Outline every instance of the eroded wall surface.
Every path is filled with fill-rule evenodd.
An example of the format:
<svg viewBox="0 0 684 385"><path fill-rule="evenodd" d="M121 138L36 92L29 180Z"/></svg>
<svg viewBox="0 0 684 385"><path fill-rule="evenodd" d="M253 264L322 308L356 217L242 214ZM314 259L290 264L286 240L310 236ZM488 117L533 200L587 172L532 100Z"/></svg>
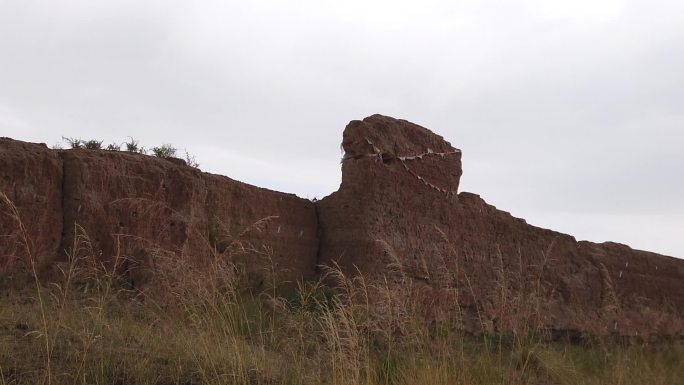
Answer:
<svg viewBox="0 0 684 385"><path fill-rule="evenodd" d="M225 177L204 173L177 159L164 159L130 153L80 149L68 150L50 150L43 146L3 138L0 144L0 160L3 176L0 189L18 209L18 215L11 215L10 205L3 204L0 219L2 265L6 271L21 263L26 266L30 260L21 239L17 219L26 227L31 250L42 260L63 261L73 254L86 255L103 263L114 264L116 258L135 285L142 285L152 280L155 268L173 258L196 267L209 264L215 257L228 255L248 274L250 284L261 285L267 278L285 281L311 277L315 272L318 248L316 211L313 202L290 195L248 185Z"/></svg>
<svg viewBox="0 0 684 385"><path fill-rule="evenodd" d="M342 168L343 173L341 189L319 202L321 236L321 263L329 264L334 261L353 274L357 269L368 275L382 276L399 266L402 276L422 285L425 307L456 307L467 309L494 330L508 330L523 324L538 322L557 330L578 330L604 334L675 334L683 332L682 312L684 308L684 261L651 253L633 250L626 246L611 243L597 244L576 241L572 236L532 226L488 204L475 194L456 192L461 170L461 153L440 137L417 125L375 114L361 121L352 121L345 130L343 146L346 153ZM537 309L527 314L512 314L508 308Z"/></svg>
<svg viewBox="0 0 684 385"><path fill-rule="evenodd" d="M229 257L246 276L248 285L260 286L267 280L292 281L314 277L321 265L339 264L347 273L385 280L391 284L409 284L429 319L442 319L458 313L465 329L476 331L483 326L492 331L510 330L534 323L560 331L647 336L684 335L684 261L611 243L577 242L572 236L533 226L488 204L477 195L458 191L461 173L461 151L424 127L385 116L375 115L349 124L343 133L342 183L338 191L317 202L245 184L226 177L204 173L176 159L162 159L138 154L93 150L50 150L46 146L0 138L0 191L8 198L0 204L0 269L6 273L35 261L40 271L64 261L75 250L105 264L123 256L127 265L122 266L134 286L152 283L163 262L202 268L218 257Z"/></svg>
<svg viewBox="0 0 684 385"><path fill-rule="evenodd" d="M6 138L0 138L0 195L0 214L0 268L10 269L29 259L29 253L39 267L50 264L54 259L61 240L62 228L62 160L55 151L50 150L44 145L16 141ZM23 223L17 219L24 219Z"/></svg>

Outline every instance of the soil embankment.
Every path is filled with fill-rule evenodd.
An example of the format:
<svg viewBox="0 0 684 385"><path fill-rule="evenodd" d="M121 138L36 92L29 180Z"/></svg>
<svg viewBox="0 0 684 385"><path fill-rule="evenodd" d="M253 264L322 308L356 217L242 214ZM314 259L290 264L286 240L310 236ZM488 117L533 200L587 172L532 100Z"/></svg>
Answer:
<svg viewBox="0 0 684 385"><path fill-rule="evenodd" d="M514 329L533 322L558 331L646 336L672 336L684 334L684 260L631 249L621 244L578 242L571 236L533 226L490 205L473 193L458 192L462 152L429 130L406 121L375 115L360 121L352 121L344 130L343 147L345 151L341 189L316 203L295 196L259 188L224 177L201 172L176 159L161 159L137 154L92 150L51 150L41 145L0 138L0 190L13 202L26 229L30 252L44 269L64 258L82 227L94 257L105 261L121 254L136 262L129 268L132 280L139 284L154 281L154 265L161 254L200 265L216 255L229 254L248 272L250 284L258 285L265 279L288 281L315 276L318 265L336 263L352 275L358 272L369 278L388 277L398 283L410 282L417 290L428 317L441 318L465 310L464 327L476 329L483 326L494 331ZM0 266L7 271L29 258L15 217L5 203L0 214Z"/></svg>

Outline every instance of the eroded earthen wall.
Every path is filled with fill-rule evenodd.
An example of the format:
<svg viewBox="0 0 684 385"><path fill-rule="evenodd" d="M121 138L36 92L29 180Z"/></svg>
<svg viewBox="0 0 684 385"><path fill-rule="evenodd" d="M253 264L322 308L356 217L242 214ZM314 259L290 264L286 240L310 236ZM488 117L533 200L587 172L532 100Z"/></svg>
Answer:
<svg viewBox="0 0 684 385"><path fill-rule="evenodd" d="M151 280L155 270L170 259L196 266L208 265L214 257L228 255L246 274L250 284L261 285L268 279L284 281L310 277L314 274L318 247L316 214L313 203L295 196L255 187L224 177L201 172L177 159L164 159L130 153L80 149L68 150L50 150L43 146L5 139L0 142L0 162L3 174L0 189L18 209L20 219L28 231L27 237L40 260L63 261L71 255L86 255L106 264L118 263L135 285L141 285ZM0 247L4 269L10 271L10 264L26 266L30 259L19 241L18 222L10 213L10 206L3 204L0 228L3 237Z"/></svg>
<svg viewBox="0 0 684 385"><path fill-rule="evenodd" d="M44 146L0 138L0 191L8 198L0 202L0 270L7 273L33 259L41 270L76 253L106 264L125 256L124 270L135 286L152 282L164 263L202 268L218 257L230 257L252 286L314 277L318 266L337 263L348 272L410 285L417 300L423 303L427 316L435 319L459 315L465 329L511 330L530 323L558 330L606 334L671 336L684 333L684 261L609 243L577 242L572 236L536 227L491 206L475 194L457 192L461 172L461 153L440 136L407 121L377 115L349 123L343 134L343 176L340 190L316 203L291 195L267 190L197 170L176 159L162 159L133 153L84 150L51 150Z"/></svg>
<svg viewBox="0 0 684 385"><path fill-rule="evenodd" d="M456 193L461 169L460 152L424 128L405 121L375 115L360 121L353 121L346 127L343 145L346 155L342 165L343 175L341 189L319 202L321 236L321 264L338 263L350 273L357 271L376 277L386 275L400 266L403 274L413 282L423 286L425 306L431 307L435 301L442 303L436 307L460 307L478 315L494 330L508 330L522 323L538 322L558 330L580 330L594 333L649 334L675 334L684 332L684 261L651 253L636 251L621 245L578 242L571 236L535 227L488 204L475 194ZM536 311L525 314L512 314L505 309L517 301L530 301L517 309L537 307Z"/></svg>
<svg viewBox="0 0 684 385"><path fill-rule="evenodd" d="M62 226L62 161L56 152L49 149L44 145L21 142L6 138L0 138L0 193L5 194L0 196L0 269L11 270L29 259L30 253L39 268L50 264L54 259L61 240Z"/></svg>
<svg viewBox="0 0 684 385"><path fill-rule="evenodd" d="M220 251L230 247L239 251L233 253L236 262L248 272L251 281L260 284L274 275L277 280L294 282L303 278L310 278L315 274L318 248L318 226L315 206L311 201L288 194L273 191L238 182L223 176L204 174L205 182L208 192L206 203L207 224L211 242Z"/></svg>

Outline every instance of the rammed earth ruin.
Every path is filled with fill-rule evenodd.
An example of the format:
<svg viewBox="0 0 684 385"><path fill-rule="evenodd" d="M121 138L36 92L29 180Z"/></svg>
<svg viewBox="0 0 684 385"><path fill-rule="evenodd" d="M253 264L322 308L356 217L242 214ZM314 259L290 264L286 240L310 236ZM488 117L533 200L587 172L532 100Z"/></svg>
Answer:
<svg viewBox="0 0 684 385"><path fill-rule="evenodd" d="M91 257L105 263L118 255L130 261L125 272L135 286L154 285L155 260L161 253L201 266L206 257L227 251L247 277L246 284L260 286L266 278L283 282L314 278L322 265L338 265L348 273L415 286L431 317L447 317L459 310L496 332L512 328L514 321L501 314L501 290L523 293L533 289L540 323L552 330L605 335L681 337L684 333L684 260L632 249L622 244L578 242L572 236L533 226L484 202L478 195L458 191L461 170L461 151L428 129L409 122L375 114L365 119L348 123L343 135L342 183L338 191L315 203L292 195L251 186L226 177L204 173L176 159L162 159L133 153L78 149L52 150L43 145L0 138L0 191L7 197L0 204L0 275L8 279L27 267L27 259L32 257L47 280L54 266L64 261L77 233L88 235ZM18 219L26 229L24 238Z"/></svg>

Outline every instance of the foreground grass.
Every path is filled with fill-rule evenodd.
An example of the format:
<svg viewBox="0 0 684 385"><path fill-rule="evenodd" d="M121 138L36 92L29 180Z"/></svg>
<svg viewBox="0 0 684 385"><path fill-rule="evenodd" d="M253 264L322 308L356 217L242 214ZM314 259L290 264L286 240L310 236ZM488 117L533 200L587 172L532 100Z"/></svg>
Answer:
<svg viewBox="0 0 684 385"><path fill-rule="evenodd" d="M303 284L294 289L272 291L268 294L236 290L231 285L221 286L205 276L202 286L185 285L182 289L165 288L164 295L146 295L121 289L104 275L96 281L68 282L41 287L42 306L35 290L4 288L0 300L0 384L425 384L680 384L684 376L684 349L676 344L653 346L624 346L600 343L573 345L547 342L535 334L480 337L467 336L445 325L427 325L399 306L391 317L362 299L368 289L361 280L348 279L346 289L330 290L320 283ZM42 311L46 314L47 325L43 324Z"/></svg>
<svg viewBox="0 0 684 385"><path fill-rule="evenodd" d="M612 384L619 385L640 384L671 385L684 383L684 348L675 342L658 346L606 344L598 340L580 346L548 342L546 331L525 321L517 332L506 335L464 335L457 319L432 320L420 311L424 299L397 265L387 270L399 272L391 281L367 282L361 277L347 277L338 269L332 269L318 281L301 283L294 287L278 287L273 283L257 291L247 290L229 253L216 255L201 269L183 263L191 258L164 257L163 250L155 251L154 280L146 292L131 289L126 273L124 257L118 256L104 266L90 249L88 238L79 226L67 262L56 267L60 274L48 282L38 279L38 268L26 230L14 205L0 191L0 199L18 223L14 239L26 255L25 268L29 277L24 284L10 285L8 277L0 276L0 385L41 384L250 384L336 385L441 384ZM503 312L535 311L527 300L537 295L509 298L502 279Z"/></svg>

